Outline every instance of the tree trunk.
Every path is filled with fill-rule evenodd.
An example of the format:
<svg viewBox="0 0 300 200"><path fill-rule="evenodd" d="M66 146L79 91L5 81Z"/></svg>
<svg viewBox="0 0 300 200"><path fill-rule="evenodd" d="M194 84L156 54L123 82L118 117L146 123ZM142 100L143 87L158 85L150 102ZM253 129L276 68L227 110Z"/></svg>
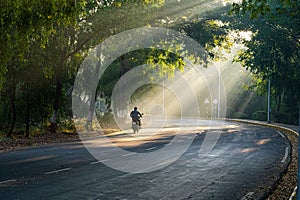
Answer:
<svg viewBox="0 0 300 200"><path fill-rule="evenodd" d="M61 102L62 88L63 68L65 57L63 56L61 60L56 67L56 89L54 102L53 107L53 112L51 120L50 130L52 133L56 133L57 129L57 116L60 106Z"/></svg>
<svg viewBox="0 0 300 200"><path fill-rule="evenodd" d="M11 109L10 113L11 121L10 128L7 134L7 137L12 137L12 135L15 125L17 116L16 113L15 101L16 85L15 80L16 79L12 78L12 86L10 91L9 92L9 96L11 105Z"/></svg>
<svg viewBox="0 0 300 200"><path fill-rule="evenodd" d="M125 96L123 92L119 95L118 102L118 108L120 113L123 113L120 115L123 119L125 123L127 117L127 114L124 114L128 112L127 103L127 99L125 99ZM120 70L120 77L130 70L130 65L128 59L126 55L122 55L120 58L121 69ZM126 79L122 79L122 83L121 86L123 91L126 91L126 86L127 84Z"/></svg>
<svg viewBox="0 0 300 200"><path fill-rule="evenodd" d="M26 128L25 133L26 131L26 137L29 137L30 125L30 98L29 94L30 95L28 90L29 90L27 85L27 91L26 106L26 111L25 120Z"/></svg>
<svg viewBox="0 0 300 200"><path fill-rule="evenodd" d="M61 81L63 81L59 78L57 78L56 81L56 90L54 103L53 108L54 109L53 112L51 119L51 122L50 129L52 133L56 133L57 129L57 116L60 105L62 89L62 85Z"/></svg>
<svg viewBox="0 0 300 200"><path fill-rule="evenodd" d="M85 127L87 129L92 129L93 113L94 115L95 110L96 92L97 91L89 91L91 92L91 96L90 101L89 111L86 124ZM95 78L94 83L91 84L96 84L96 88L97 88L98 78L100 77L98 77L101 65L100 55L101 53L101 47L98 47L96 51L96 55L99 60L98 61L95 67L95 74L94 72Z"/></svg>
<svg viewBox="0 0 300 200"><path fill-rule="evenodd" d="M16 113L15 104L14 100L12 101L11 102L11 121L12 119L11 123L10 128L7 134L7 137L12 137L12 134L15 126L16 118Z"/></svg>
<svg viewBox="0 0 300 200"><path fill-rule="evenodd" d="M280 93L278 96L277 102L277 106L276 111L279 112L281 107L281 101L282 103L281 98L282 100L281 95Z"/></svg>

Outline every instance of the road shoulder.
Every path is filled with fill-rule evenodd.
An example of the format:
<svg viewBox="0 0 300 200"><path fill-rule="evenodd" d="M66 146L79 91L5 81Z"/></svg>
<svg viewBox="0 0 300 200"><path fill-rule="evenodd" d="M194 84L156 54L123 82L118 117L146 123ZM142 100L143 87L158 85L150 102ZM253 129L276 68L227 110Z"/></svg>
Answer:
<svg viewBox="0 0 300 200"><path fill-rule="evenodd" d="M286 135L289 140L290 140L292 148L291 153L291 161L287 167L287 168L273 188L272 188L270 193L267 198L268 200L287 199L292 199L296 198L292 195L297 184L298 156L298 152L297 154L298 148L298 134L295 129L296 127L280 124L271 124L264 122L248 120L230 119L225 119L228 121L233 121L237 122L250 124L273 128L278 130Z"/></svg>

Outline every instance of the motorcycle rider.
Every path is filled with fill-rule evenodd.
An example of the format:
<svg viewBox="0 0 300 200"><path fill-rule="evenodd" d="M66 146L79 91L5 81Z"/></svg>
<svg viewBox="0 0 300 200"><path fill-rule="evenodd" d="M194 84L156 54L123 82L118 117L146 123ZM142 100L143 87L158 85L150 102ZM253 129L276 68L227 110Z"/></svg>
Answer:
<svg viewBox="0 0 300 200"><path fill-rule="evenodd" d="M141 128L141 122L140 117L141 119L142 115L138 110L137 107L134 107L134 110L130 113L130 117L131 117L133 122L138 122L138 123Z"/></svg>

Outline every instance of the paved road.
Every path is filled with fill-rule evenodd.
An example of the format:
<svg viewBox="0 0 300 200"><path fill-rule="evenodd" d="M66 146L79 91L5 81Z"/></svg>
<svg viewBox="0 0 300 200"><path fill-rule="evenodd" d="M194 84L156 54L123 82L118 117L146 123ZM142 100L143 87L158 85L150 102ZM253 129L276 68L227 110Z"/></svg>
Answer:
<svg viewBox="0 0 300 200"><path fill-rule="evenodd" d="M150 131L145 128L138 135L126 134L111 135L109 139L126 153L120 156L105 142L99 141L99 138L85 140L86 147L98 147L102 150L101 155L106 157L101 162L93 157L81 142L76 142L65 144L50 145L7 152L0 154L0 199L118 199L234 199L245 199L250 198L259 199L264 197L266 189L270 187L284 170L290 159L289 153L290 149L290 144L284 135L276 130L231 122L216 123L207 128L206 121L202 121L199 126L187 129L181 129L174 134L175 121L166 128L161 129L159 134L149 136ZM171 160L161 160L162 163L157 163L142 173L130 173L111 168L109 160L114 160L114 165L133 167L127 163L139 166L140 158L134 155L150 155L166 148L168 146L173 146L172 153L166 151L161 157L168 155ZM220 136L210 152L205 156L198 154L209 134L214 134L220 132ZM172 144L178 133L188 140L193 139L191 144L179 157L177 149L181 149L187 142L181 139ZM185 124L189 125L193 124L186 120ZM155 162L154 156L150 158Z"/></svg>

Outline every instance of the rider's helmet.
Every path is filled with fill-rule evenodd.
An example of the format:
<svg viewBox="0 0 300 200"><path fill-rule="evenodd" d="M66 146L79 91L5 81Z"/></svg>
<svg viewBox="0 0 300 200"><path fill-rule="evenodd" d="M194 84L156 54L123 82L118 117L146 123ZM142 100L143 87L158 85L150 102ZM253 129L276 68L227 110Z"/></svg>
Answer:
<svg viewBox="0 0 300 200"><path fill-rule="evenodd" d="M134 107L134 110L137 110L137 107Z"/></svg>

